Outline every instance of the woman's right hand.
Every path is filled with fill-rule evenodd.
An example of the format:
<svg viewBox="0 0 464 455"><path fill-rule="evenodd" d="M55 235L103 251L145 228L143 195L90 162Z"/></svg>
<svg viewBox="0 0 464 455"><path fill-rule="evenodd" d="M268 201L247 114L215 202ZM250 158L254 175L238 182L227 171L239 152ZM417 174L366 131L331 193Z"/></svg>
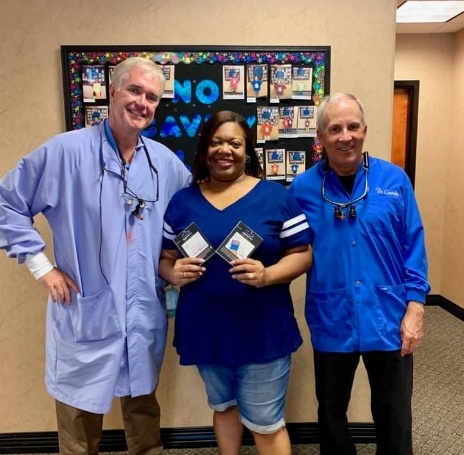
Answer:
<svg viewBox="0 0 464 455"><path fill-rule="evenodd" d="M204 260L200 258L194 258L184 257L176 260L170 274L170 282L180 287L195 281L199 279L207 269L203 266Z"/></svg>

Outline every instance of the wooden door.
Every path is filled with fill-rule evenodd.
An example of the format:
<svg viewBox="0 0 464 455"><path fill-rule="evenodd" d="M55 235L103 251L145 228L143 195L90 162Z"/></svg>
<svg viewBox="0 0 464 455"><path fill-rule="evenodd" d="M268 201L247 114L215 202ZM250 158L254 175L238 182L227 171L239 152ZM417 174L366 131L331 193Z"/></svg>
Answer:
<svg viewBox="0 0 464 455"><path fill-rule="evenodd" d="M404 169L410 178L414 186L415 174L417 131L418 102L419 86L419 81L395 81L394 86L393 117L392 140L391 161Z"/></svg>

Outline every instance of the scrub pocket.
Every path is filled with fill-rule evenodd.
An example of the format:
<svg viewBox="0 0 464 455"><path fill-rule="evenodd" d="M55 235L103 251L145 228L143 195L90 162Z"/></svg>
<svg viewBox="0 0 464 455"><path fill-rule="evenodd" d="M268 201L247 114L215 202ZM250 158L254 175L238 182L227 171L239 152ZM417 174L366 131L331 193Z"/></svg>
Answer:
<svg viewBox="0 0 464 455"><path fill-rule="evenodd" d="M344 330L350 330L352 314L352 303L350 302L345 287L333 290L324 292L309 290L309 298L306 305L306 317L310 327L318 329L327 330L328 328L335 333L339 333Z"/></svg>
<svg viewBox="0 0 464 455"><path fill-rule="evenodd" d="M399 328L402 320L406 312L407 304L406 287L402 284L396 285L374 286L374 295L372 300L372 304L377 320L377 329L381 334L387 338L394 339L399 335Z"/></svg>
<svg viewBox="0 0 464 455"><path fill-rule="evenodd" d="M110 286L106 286L102 291L95 295L86 297L82 297L78 294L76 303L73 302L69 308L74 334L74 341L79 342L99 341L104 340L121 333L121 329Z"/></svg>

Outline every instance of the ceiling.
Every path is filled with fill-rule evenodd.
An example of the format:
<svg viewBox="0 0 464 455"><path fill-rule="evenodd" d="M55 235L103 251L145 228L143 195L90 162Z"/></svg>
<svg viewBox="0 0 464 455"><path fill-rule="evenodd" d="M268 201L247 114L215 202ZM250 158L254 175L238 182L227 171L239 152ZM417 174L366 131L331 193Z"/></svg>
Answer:
<svg viewBox="0 0 464 455"><path fill-rule="evenodd" d="M464 13L461 14L447 22L443 23L397 23L396 28L396 33L422 33L426 34L431 33L455 33L463 29L464 29ZM397 8L398 8L408 0L397 0ZM464 7L464 0L458 0L462 2ZM423 1L428 1L426 0L420 0Z"/></svg>

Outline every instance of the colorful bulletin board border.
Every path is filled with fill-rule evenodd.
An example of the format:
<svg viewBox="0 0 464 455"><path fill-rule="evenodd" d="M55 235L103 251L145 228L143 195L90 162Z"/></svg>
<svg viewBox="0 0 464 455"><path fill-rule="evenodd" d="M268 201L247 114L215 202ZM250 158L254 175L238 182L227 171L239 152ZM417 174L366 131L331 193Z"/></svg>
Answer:
<svg viewBox="0 0 464 455"><path fill-rule="evenodd" d="M234 48L224 47L219 49L199 46L185 48L181 46L167 46L163 47L151 46L61 46L62 63L65 97L66 128L70 130L85 127L85 118L82 83L82 65L115 65L128 57L139 56L151 59L160 64L176 64L180 63L205 65L209 64L238 65L290 63L294 65L313 64L314 68L312 99L316 106L328 91L329 84L330 46L279 48Z"/></svg>
<svg viewBox="0 0 464 455"><path fill-rule="evenodd" d="M298 172L302 172L320 159L320 151L317 147L315 129L315 110L324 96L329 93L330 81L330 46L281 48L269 47L253 48L185 46L77 46L67 45L61 47L66 129L74 130L99 124L109 115L109 86L114 66L127 58L136 56L150 59L162 66L167 80L165 93L157 109L153 122L141 132L144 136L161 142L169 148L191 169L201 128L210 115L219 110L233 110L242 114L252 129L257 142L267 151L269 147L290 151L299 151L308 158L298 168ZM276 179L284 178L285 172L279 172ZM267 127L272 132L264 134Z"/></svg>

